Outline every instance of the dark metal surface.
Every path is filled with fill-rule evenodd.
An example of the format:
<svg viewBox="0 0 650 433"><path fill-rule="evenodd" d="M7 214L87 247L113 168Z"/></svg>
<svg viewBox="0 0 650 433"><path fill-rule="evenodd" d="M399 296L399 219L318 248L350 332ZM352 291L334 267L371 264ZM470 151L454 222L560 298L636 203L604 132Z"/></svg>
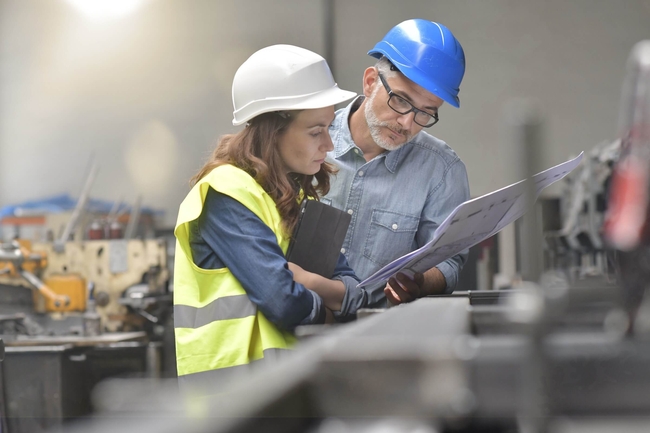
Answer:
<svg viewBox="0 0 650 433"><path fill-rule="evenodd" d="M296 432L319 433L355 431L368 432L525 432L525 403L531 401L543 402L544 423L535 425L556 433L579 432L593 416L619 421L621 431L625 431L625 418L634 419L637 426L650 419L650 341L628 338L603 325L606 311L617 308L617 302L605 304L601 295L611 288L606 281L592 280L575 285L566 295L549 301L554 311L545 316L544 332L539 334L538 351L531 351L530 324L517 318L516 309L527 309L513 301L524 291L489 294L457 294L447 297L432 297L372 314L350 324L326 328L327 332L313 333L298 346L293 356L275 365L269 365L253 371L248 379L199 399L181 395L166 382L150 382L139 390L135 382L116 384L103 397L103 409L82 424L70 424L70 432L136 431L141 432ZM540 400L529 400L531 382L530 355L543 354L544 387L535 390L545 393ZM591 304L602 319L575 328L570 317L588 309ZM477 317L485 314L491 308L493 324L487 330ZM471 296L482 301L490 299L494 304L469 305Z"/></svg>
<svg viewBox="0 0 650 433"><path fill-rule="evenodd" d="M9 432L41 432L61 425L63 417L78 416L91 411L87 401L80 398L71 398L71 396L82 396L80 390L83 386L79 372L80 366L75 359L70 346L43 346L36 348L7 348L7 356L2 365L4 393L7 398L6 411Z"/></svg>
<svg viewBox="0 0 650 433"><path fill-rule="evenodd" d="M102 380L108 377L131 375L143 375L145 371L146 344L141 343L123 343L102 347L76 347L72 345L30 346L7 347L5 360L0 364L2 368L2 389L6 402L6 420L9 433L41 432L60 427L72 419L90 414L92 409L90 397L92 388Z"/></svg>

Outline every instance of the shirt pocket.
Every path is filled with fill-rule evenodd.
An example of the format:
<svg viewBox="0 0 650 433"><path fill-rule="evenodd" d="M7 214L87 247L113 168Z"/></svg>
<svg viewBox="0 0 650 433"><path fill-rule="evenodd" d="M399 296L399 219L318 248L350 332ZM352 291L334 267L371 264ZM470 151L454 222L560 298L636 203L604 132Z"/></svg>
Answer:
<svg viewBox="0 0 650 433"><path fill-rule="evenodd" d="M332 205L332 200L328 198L324 197L321 197L320 200L323 203L330 206Z"/></svg>
<svg viewBox="0 0 650 433"><path fill-rule="evenodd" d="M368 259L382 266L411 251L420 220L418 216L407 215L390 211L375 209L372 213L369 229L364 249L364 256Z"/></svg>

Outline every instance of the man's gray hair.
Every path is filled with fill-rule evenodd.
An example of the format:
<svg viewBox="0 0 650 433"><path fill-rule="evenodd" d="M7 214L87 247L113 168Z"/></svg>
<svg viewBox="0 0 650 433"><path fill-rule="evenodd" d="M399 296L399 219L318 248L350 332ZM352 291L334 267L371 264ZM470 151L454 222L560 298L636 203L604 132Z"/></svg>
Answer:
<svg viewBox="0 0 650 433"><path fill-rule="evenodd" d="M383 56L376 62L375 67L383 76L387 78L391 78L396 77L398 72L391 62L384 56Z"/></svg>

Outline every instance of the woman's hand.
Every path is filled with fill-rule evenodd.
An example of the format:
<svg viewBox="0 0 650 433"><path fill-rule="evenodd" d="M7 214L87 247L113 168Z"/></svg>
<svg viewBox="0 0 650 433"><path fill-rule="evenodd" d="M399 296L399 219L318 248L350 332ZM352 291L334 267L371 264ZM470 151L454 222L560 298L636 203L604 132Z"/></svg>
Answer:
<svg viewBox="0 0 650 433"><path fill-rule="evenodd" d="M303 269L294 263L288 262L289 269L293 274L293 279L308 289L317 293L323 300L326 307L334 311L340 311L345 291L345 287L342 281L329 279Z"/></svg>

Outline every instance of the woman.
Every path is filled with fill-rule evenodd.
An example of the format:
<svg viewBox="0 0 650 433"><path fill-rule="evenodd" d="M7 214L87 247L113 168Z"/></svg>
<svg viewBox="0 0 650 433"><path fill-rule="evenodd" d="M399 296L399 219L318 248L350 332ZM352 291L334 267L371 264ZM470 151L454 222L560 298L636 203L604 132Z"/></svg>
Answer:
<svg viewBox="0 0 650 433"><path fill-rule="evenodd" d="M346 290L356 290L358 280L341 254L332 280L308 272L286 261L285 254L299 214L300 198L307 197L316 199L329 190L329 176L333 169L325 161L326 153L334 148L327 129L334 118L334 105L352 98L356 94L338 88L324 59L311 51L288 45L274 45L256 52L237 70L232 87L235 125L247 124L243 131L222 137L208 162L192 179L193 187L181 205L175 232L177 239L174 282L174 304L177 365L180 383L186 386L221 383L252 362L273 357L280 351L290 348L296 340L291 331L298 325L324 323L331 310L339 310Z"/></svg>

